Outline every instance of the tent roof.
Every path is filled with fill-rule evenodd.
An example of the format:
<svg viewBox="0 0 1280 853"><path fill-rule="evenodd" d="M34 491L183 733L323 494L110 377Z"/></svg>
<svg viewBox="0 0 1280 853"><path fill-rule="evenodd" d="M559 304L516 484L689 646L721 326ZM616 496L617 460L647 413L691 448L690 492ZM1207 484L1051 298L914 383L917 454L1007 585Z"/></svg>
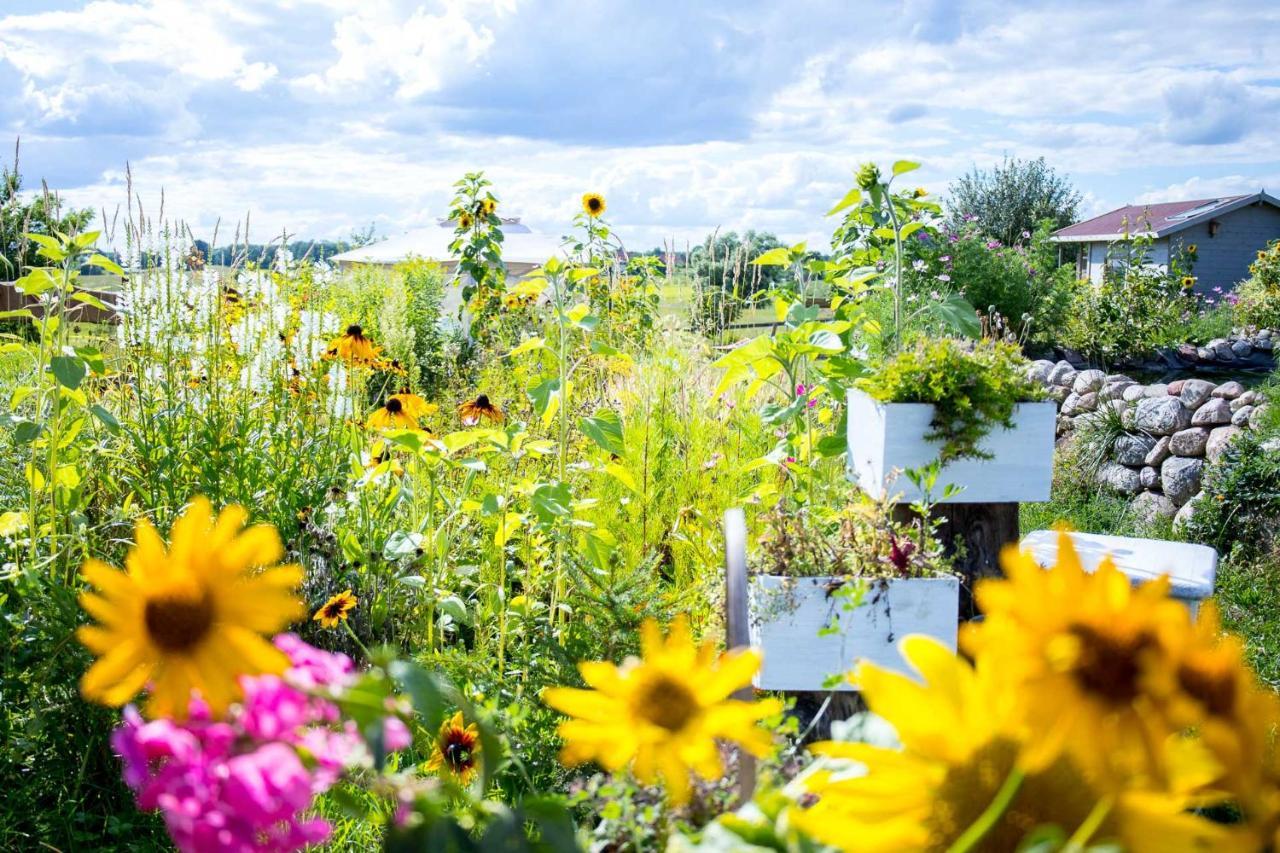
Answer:
<svg viewBox="0 0 1280 853"><path fill-rule="evenodd" d="M442 220L435 225L409 231L403 234L332 256L329 261L344 263L394 264L415 257L445 262L452 260L448 247L454 238L454 222ZM503 219L503 260L508 264L541 265L554 256L562 255L561 239L533 232L516 218Z"/></svg>

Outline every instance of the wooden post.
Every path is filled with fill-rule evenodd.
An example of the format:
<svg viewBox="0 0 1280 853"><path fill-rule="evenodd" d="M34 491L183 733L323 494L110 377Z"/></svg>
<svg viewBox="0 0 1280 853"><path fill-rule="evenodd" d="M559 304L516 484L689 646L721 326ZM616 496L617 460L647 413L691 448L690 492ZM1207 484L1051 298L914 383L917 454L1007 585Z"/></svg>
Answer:
<svg viewBox="0 0 1280 853"><path fill-rule="evenodd" d="M747 533L744 511L740 508L732 508L725 511L723 523L725 546L726 586L726 644L729 649L750 646L746 567L747 545ZM749 802L754 792L756 780L756 763L754 757L739 746L737 750L738 772L738 795L740 804ZM753 689L749 684L735 692L734 698L750 702L754 698Z"/></svg>

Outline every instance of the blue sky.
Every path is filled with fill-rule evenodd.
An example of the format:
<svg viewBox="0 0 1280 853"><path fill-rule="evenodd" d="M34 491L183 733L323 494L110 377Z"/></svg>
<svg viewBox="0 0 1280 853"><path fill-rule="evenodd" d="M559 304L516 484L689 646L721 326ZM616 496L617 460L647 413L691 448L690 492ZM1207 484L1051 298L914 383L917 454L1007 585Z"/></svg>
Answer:
<svg viewBox="0 0 1280 853"><path fill-rule="evenodd" d="M822 214L845 190L859 161L910 158L925 163L917 181L937 193L972 165L986 166L1008 155L1048 158L1086 193L1086 214L1124 204L1280 187L1280 3L1267 0L1229 2L958 2L931 0L760 3L749 0L602 2L580 0L0 0L0 141L22 136L24 174L45 180L72 201L112 211L125 202L125 164L147 208L181 216L204 238L221 217L224 236L248 213L253 236L342 237L372 221L384 236L428 223L442 213L454 178L480 168L494 180L505 210L550 233L561 232L587 189L607 195L611 221L633 247L698 238L715 227L770 229L789 239L821 240L831 227Z"/></svg>

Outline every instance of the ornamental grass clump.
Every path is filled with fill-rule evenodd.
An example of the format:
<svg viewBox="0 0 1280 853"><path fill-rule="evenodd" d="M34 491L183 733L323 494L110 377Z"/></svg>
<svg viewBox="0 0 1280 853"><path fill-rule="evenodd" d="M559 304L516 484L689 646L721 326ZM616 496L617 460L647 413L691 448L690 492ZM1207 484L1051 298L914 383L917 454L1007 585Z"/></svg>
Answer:
<svg viewBox="0 0 1280 853"><path fill-rule="evenodd" d="M1012 429L1014 408L1018 403L1039 400L1044 391L1026 376L1025 360L1015 345L984 340L971 343L950 338L926 341L921 340L882 361L869 375L857 381L857 385L876 399L886 403L929 403L936 409L928 439L941 442L939 459L944 463L960 458L990 458L990 454L981 448L981 441L997 426Z"/></svg>

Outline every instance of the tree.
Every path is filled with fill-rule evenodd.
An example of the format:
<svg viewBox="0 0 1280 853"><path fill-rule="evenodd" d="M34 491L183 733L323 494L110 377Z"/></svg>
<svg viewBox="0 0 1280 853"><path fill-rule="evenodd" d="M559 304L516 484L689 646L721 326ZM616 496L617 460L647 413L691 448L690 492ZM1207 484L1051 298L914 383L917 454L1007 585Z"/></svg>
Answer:
<svg viewBox="0 0 1280 853"><path fill-rule="evenodd" d="M952 230L959 230L958 226L967 220L975 221L984 233L1006 245L1016 244L1024 233L1033 233L1041 220L1051 219L1056 229L1073 223L1082 197L1065 175L1060 175L1040 157L1032 161L1006 157L1003 162L992 167L989 171L975 168L952 183L948 190L948 218Z"/></svg>
<svg viewBox="0 0 1280 853"><path fill-rule="evenodd" d="M82 232L93 221L93 209L64 209L61 199L44 185L40 192L26 198L22 192L22 179L19 169L19 149L16 145L13 168L0 170L0 280L11 279L21 275L25 268L44 264L36 256L39 246L22 235L31 233L50 234L57 232L70 235Z"/></svg>
<svg viewBox="0 0 1280 853"><path fill-rule="evenodd" d="M746 298L773 286L786 275L786 270L778 267L753 266L751 262L768 250L784 246L773 233L749 231L740 236L732 231L717 235L709 235L702 244L693 248L689 260L693 273L702 285L730 292L739 299Z"/></svg>

